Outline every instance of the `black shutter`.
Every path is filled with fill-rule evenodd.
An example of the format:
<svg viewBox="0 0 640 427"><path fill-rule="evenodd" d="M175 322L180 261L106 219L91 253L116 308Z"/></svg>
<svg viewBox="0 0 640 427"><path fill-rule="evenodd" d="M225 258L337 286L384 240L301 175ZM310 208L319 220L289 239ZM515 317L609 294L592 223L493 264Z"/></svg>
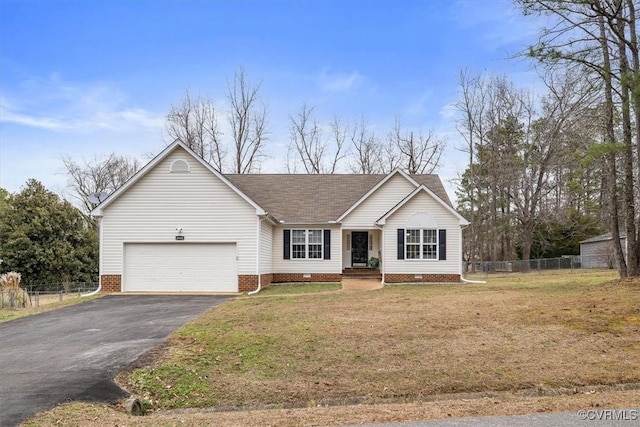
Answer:
<svg viewBox="0 0 640 427"><path fill-rule="evenodd" d="M439 260L446 260L446 231L445 229L441 229L440 231L439 229Z"/></svg>
<svg viewBox="0 0 640 427"><path fill-rule="evenodd" d="M283 250L284 250L283 257L285 259L290 259L290 230L285 229L284 231L283 229L283 239L284 243Z"/></svg>
<svg viewBox="0 0 640 427"><path fill-rule="evenodd" d="M405 230L403 229L397 229L397 259L399 260L403 260L404 258L404 248Z"/></svg>
<svg viewBox="0 0 640 427"><path fill-rule="evenodd" d="M324 259L326 260L330 260L331 258L330 248L331 244L331 230L324 230Z"/></svg>

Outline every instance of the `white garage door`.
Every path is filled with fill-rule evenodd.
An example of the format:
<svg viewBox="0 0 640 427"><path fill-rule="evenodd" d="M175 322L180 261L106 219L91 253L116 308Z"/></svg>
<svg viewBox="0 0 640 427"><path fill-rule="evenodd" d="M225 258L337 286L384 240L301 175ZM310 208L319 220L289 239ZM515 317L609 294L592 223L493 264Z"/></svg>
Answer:
<svg viewBox="0 0 640 427"><path fill-rule="evenodd" d="M237 292L238 286L236 259L236 245L232 243L186 243L126 243L124 249L124 272L123 291L176 292Z"/></svg>

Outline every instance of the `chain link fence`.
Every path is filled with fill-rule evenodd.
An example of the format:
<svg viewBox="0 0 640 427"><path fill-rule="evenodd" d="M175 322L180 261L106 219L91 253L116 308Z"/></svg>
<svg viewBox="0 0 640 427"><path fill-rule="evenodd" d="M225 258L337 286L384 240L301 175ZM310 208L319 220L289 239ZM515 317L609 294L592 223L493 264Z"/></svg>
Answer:
<svg viewBox="0 0 640 427"><path fill-rule="evenodd" d="M612 269L617 267L611 260L601 256L588 256L572 255L555 258L546 258L526 260L492 261L484 261L468 262L463 264L463 272L468 274L483 273L487 275L492 274L525 273L532 273L553 270L602 269Z"/></svg>
<svg viewBox="0 0 640 427"><path fill-rule="evenodd" d="M20 291L13 291L0 289L0 309L13 309L27 307L38 307L42 305L74 297L78 297L84 294L97 290L99 285L99 282L68 282L64 283L60 283L31 285L23 287Z"/></svg>

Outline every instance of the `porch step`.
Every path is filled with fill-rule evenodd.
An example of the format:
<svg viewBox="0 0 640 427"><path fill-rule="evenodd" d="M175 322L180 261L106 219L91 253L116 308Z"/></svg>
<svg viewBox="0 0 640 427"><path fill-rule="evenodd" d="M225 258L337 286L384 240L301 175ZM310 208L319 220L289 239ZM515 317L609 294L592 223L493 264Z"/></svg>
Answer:
<svg viewBox="0 0 640 427"><path fill-rule="evenodd" d="M364 279L381 280L382 276L379 270L375 270L367 268L347 268L342 271L342 277L346 279L352 278L353 279Z"/></svg>

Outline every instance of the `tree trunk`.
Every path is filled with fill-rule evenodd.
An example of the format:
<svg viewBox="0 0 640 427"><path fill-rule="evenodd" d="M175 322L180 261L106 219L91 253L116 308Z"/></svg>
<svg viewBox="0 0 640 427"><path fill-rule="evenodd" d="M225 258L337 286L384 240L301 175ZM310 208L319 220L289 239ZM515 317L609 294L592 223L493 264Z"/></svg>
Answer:
<svg viewBox="0 0 640 427"><path fill-rule="evenodd" d="M619 212L617 188L617 177L616 152L613 148L615 143L614 110L612 81L610 57L603 16L599 16L600 41L603 57L603 72L605 103L604 107L605 111L605 131L606 143L612 146L606 156L610 170L606 173L608 186L610 209L610 222L614 252L615 257L618 264L620 277L627 277L627 269L626 262L622 248L620 238Z"/></svg>
<svg viewBox="0 0 640 427"><path fill-rule="evenodd" d="M629 74L630 80L630 88L632 103L634 111L635 133L635 145L637 157L636 160L636 185L638 190L640 190L640 56L636 25L636 13L634 0L627 0L627 5L629 12L629 44L631 56L631 69ZM635 252L636 260L640 264L640 238L636 236L637 247ZM636 226L636 233L638 231Z"/></svg>
<svg viewBox="0 0 640 427"><path fill-rule="evenodd" d="M621 77L620 91L624 152L624 195L627 254L627 275L634 277L639 275L637 255L638 251L638 246L636 237L634 179L634 169L633 140L632 136L631 123L629 87L631 76L630 76L625 42L622 36L625 32L625 26L623 17L619 14L618 19L618 35L619 62Z"/></svg>

